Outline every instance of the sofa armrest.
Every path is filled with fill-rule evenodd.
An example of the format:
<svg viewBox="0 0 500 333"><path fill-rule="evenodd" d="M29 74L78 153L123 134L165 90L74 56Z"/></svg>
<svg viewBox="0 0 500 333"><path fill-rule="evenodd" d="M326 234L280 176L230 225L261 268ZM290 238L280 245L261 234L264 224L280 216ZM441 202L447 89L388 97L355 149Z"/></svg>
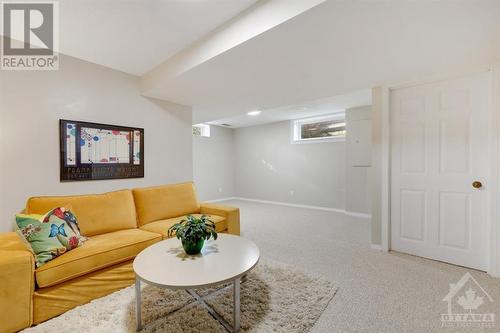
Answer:
<svg viewBox="0 0 500 333"><path fill-rule="evenodd" d="M32 325L32 303L34 288L34 258L31 252L26 250L0 250L0 324L0 333L15 332L28 327ZM0 245L3 240L3 235L0 235Z"/></svg>
<svg viewBox="0 0 500 333"><path fill-rule="evenodd" d="M228 227L228 233L236 235L240 235L240 217L239 208L215 204L201 203L201 208L200 210L201 214L211 214L225 217L227 221Z"/></svg>
<svg viewBox="0 0 500 333"><path fill-rule="evenodd" d="M0 251L6 250L22 251L26 250L32 252L32 250L30 246L25 239L20 236L17 232L8 232L4 233L0 233Z"/></svg>

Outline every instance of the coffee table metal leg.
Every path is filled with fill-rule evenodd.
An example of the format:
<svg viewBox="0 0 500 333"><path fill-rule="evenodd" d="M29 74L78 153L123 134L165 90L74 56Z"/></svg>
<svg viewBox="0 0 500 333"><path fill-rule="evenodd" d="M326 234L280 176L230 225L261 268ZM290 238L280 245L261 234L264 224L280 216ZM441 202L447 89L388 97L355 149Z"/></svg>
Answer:
<svg viewBox="0 0 500 333"><path fill-rule="evenodd" d="M201 305L229 332L239 332L241 324L240 315L240 278L233 279L233 308L234 314L233 321L233 325L231 325L210 306L205 302L204 298L198 294L194 290L186 289L187 292Z"/></svg>
<svg viewBox="0 0 500 333"><path fill-rule="evenodd" d="M142 330L141 308L141 293L140 280L137 276L136 278L135 285L136 305L136 330L138 331Z"/></svg>
<svg viewBox="0 0 500 333"><path fill-rule="evenodd" d="M240 328L240 279L239 277L234 280L233 285L233 297L234 305L233 309L234 313L234 319L233 324L234 332L239 332Z"/></svg>

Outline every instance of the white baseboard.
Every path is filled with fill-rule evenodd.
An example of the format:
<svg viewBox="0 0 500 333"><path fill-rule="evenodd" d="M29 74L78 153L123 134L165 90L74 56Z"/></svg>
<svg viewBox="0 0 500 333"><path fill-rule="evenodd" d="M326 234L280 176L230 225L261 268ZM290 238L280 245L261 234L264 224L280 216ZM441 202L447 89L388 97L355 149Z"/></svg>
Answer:
<svg viewBox="0 0 500 333"><path fill-rule="evenodd" d="M360 213L348 211L345 211L345 213L346 215L360 218L364 218L371 219L371 214L364 213Z"/></svg>
<svg viewBox="0 0 500 333"><path fill-rule="evenodd" d="M236 197L226 197L224 198L217 199L211 200L207 200L202 202L211 203L215 203L225 201L236 199Z"/></svg>
<svg viewBox="0 0 500 333"><path fill-rule="evenodd" d="M295 204L283 202L264 200L256 199L241 197L236 197L233 199L238 200L254 202L270 204L286 206L292 207L303 208L320 210L333 212L344 213L345 213L345 210L336 208L317 206L299 204Z"/></svg>
<svg viewBox="0 0 500 333"><path fill-rule="evenodd" d="M375 250L382 251L382 246L378 244L372 244L374 243L370 244L370 247Z"/></svg>
<svg viewBox="0 0 500 333"><path fill-rule="evenodd" d="M345 215L361 218L365 218L370 219L372 215L368 214L347 211L343 209L327 207L299 204L295 204L283 202L266 200L257 199L242 197L228 197L224 198L203 201L209 203L214 203L231 200L237 200L253 202L269 204L285 206L300 208L312 209L333 212L347 214Z"/></svg>

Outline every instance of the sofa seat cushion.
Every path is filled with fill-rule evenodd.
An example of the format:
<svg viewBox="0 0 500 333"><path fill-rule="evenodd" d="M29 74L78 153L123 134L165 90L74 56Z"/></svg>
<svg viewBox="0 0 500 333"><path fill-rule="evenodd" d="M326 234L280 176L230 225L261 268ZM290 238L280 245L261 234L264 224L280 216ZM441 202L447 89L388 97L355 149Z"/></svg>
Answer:
<svg viewBox="0 0 500 333"><path fill-rule="evenodd" d="M152 222L142 226L140 229L162 235L164 239L168 238L168 230L173 224L177 223L186 218L185 216L178 217ZM214 215L207 215L211 221L215 223L216 229L217 232L221 232L227 230L227 221L225 217ZM201 214L191 214L192 216L197 217L201 217Z"/></svg>
<svg viewBox="0 0 500 333"><path fill-rule="evenodd" d="M37 283L40 288L52 286L79 276L132 259L141 251L147 247L161 240L161 235L137 229L128 229L90 237L83 245L51 261L37 269L35 273Z"/></svg>

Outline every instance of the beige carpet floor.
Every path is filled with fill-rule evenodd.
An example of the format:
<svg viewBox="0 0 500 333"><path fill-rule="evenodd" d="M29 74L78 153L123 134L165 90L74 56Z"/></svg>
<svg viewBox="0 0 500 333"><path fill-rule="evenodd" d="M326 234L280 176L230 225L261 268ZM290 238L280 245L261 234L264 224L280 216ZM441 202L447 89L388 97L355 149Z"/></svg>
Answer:
<svg viewBox="0 0 500 333"><path fill-rule="evenodd" d="M370 248L370 220L357 218L338 213L233 200L225 203L241 208L241 228L243 236L253 240L259 247L263 257L291 264L307 271L325 276L331 281L336 281L340 287L327 307L314 326L311 332L353 332L386 333L477 332L500 332L500 279L490 277L486 273L399 253L383 253ZM442 300L448 292L450 283L456 283L466 272L470 272L494 300L490 308L496 315L496 325L492 328L471 327L467 328L442 328L440 316L446 312L447 303ZM107 318L103 313L102 320L119 320L114 318ZM72 330L66 332L85 332L85 330ZM55 329L49 332L63 332Z"/></svg>
<svg viewBox="0 0 500 333"><path fill-rule="evenodd" d="M311 329L337 291L336 284L320 276L308 273L289 265L270 260L261 259L257 266L249 273L247 278L241 285L241 320L242 332L306 332ZM24 331L33 333L66 332L118 333L123 332L135 332L135 296L134 287L132 286L72 310L58 317ZM144 286L142 291L144 332L188 332L211 333L226 332L226 330L183 290L172 291L151 286ZM206 297L205 301L213 307L227 322L232 323L233 311L233 298L231 285L197 291Z"/></svg>
<svg viewBox="0 0 500 333"><path fill-rule="evenodd" d="M242 235L254 241L259 247L263 256L298 266L308 271L317 273L337 282L340 288L314 327L312 332L366 332L375 333L386 332L390 333L423 332L500 332L500 279L491 277L485 273L418 257L396 253L383 253L370 248L370 220L350 217L343 214L324 211L296 208L234 200L226 203L232 205L239 206L241 210ZM442 328L440 316L447 311L447 303L442 300L448 292L450 283L456 283L466 272L470 272L495 301L480 308L485 311L493 311L496 315L496 326L492 328L471 327L467 328Z"/></svg>

